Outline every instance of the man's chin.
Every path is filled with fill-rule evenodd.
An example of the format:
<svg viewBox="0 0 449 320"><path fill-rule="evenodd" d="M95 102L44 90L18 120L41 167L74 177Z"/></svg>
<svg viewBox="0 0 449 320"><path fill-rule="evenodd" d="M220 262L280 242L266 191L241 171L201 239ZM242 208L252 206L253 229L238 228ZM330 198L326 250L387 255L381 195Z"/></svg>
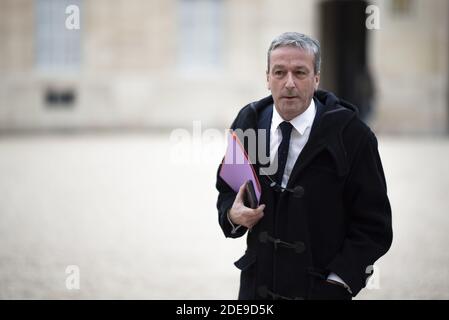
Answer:
<svg viewBox="0 0 449 320"><path fill-rule="evenodd" d="M287 103L283 102L278 110L283 119L288 121L294 118L303 112L304 112L304 108L296 102L294 103L287 101Z"/></svg>

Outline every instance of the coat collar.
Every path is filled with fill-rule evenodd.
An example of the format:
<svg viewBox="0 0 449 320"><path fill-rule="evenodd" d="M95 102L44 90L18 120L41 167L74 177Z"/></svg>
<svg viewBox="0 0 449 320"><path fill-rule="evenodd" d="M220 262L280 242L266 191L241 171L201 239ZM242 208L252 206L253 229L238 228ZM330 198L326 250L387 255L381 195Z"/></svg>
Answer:
<svg viewBox="0 0 449 320"><path fill-rule="evenodd" d="M314 99L311 99L311 102L305 111L299 115L289 121L293 127L300 135L304 135L305 131L312 126L315 116L316 112L316 108L315 104ZM270 127L270 133L275 132L279 126L284 120L278 112L275 105L273 105L272 110L272 117Z"/></svg>
<svg viewBox="0 0 449 320"><path fill-rule="evenodd" d="M314 121L309 139L299 156L293 168L287 187L291 187L291 184L294 183L295 179L310 162L322 151L327 150L335 161L338 176L344 176L349 170L348 162L346 156L346 151L343 144L342 137L342 131L352 117L352 112L341 106L326 106L314 97L317 108L317 113Z"/></svg>
<svg viewBox="0 0 449 320"><path fill-rule="evenodd" d="M287 187L291 187L290 183L292 183L295 179L320 152L327 150L335 161L338 176L344 176L349 170L346 152L343 144L342 133L347 124L356 116L357 112L355 108L343 101L338 99L331 93L320 90L315 93L313 98L316 106L316 113L309 139L299 156L292 171ZM269 156L270 127L273 110L273 99L271 95L261 100L250 104L246 108L242 109L239 115L232 125L233 129L240 128L244 130L249 128L262 129L266 129L266 145L267 155ZM258 166L260 161L250 159Z"/></svg>

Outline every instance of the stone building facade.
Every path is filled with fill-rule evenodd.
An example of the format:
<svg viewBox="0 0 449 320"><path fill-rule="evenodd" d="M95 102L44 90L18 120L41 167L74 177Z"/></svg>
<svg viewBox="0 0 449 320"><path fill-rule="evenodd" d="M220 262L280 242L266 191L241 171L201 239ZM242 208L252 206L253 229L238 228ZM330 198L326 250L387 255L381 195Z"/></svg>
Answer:
<svg viewBox="0 0 449 320"><path fill-rule="evenodd" d="M269 94L265 84L266 51L273 37L285 31L298 31L320 38L320 0L23 0L0 0L0 132L16 131L62 129L66 130L143 128L148 129L191 127L193 121L201 120L203 127L223 128L230 124L237 110L244 104ZM368 31L369 62L376 88L375 111L370 121L376 131L388 133L446 133L448 126L449 3L444 0L404 0L388 1L370 1L379 8L380 29ZM70 4L79 7L80 29L68 29L65 23L70 14L65 11ZM326 73L326 60L321 71Z"/></svg>

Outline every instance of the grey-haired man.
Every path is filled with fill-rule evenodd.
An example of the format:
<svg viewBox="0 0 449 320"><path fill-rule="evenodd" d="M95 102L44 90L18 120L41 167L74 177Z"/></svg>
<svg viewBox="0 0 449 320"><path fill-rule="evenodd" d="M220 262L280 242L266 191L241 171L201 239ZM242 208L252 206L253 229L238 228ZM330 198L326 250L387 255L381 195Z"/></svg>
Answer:
<svg viewBox="0 0 449 320"><path fill-rule="evenodd" d="M250 229L247 235L247 251L235 264L241 271L239 299L350 299L361 291L372 272L375 261L387 252L392 241L391 212L382 165L378 152L376 136L358 117L356 108L327 91L319 90L321 53L319 42L301 33L287 32L274 39L268 50L267 83L272 95L243 107L231 126L232 130L266 130L266 148L270 162L278 164L275 174L264 174L266 166L259 155L250 155L260 181L262 190L259 208L253 209L246 207L243 200L244 192L243 185L237 194L217 175L219 223L226 237L241 237Z"/></svg>

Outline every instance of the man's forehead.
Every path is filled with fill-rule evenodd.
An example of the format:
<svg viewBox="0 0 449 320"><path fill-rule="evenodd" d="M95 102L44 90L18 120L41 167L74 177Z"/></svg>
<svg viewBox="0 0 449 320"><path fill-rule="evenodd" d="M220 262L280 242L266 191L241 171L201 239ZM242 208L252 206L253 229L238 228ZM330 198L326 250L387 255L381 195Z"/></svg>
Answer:
<svg viewBox="0 0 449 320"><path fill-rule="evenodd" d="M272 69L287 67L300 68L307 68L311 66L311 62L301 61L284 61L286 62L281 61L280 62L272 63Z"/></svg>
<svg viewBox="0 0 449 320"><path fill-rule="evenodd" d="M313 53L312 53L305 49L294 47L281 47L275 49L271 52L270 59L272 65L274 66L280 64L284 65L285 64L294 64L303 65L311 63L313 64L314 57Z"/></svg>
<svg viewBox="0 0 449 320"><path fill-rule="evenodd" d="M282 46L284 47L279 47L271 51L271 55L270 53L271 58L296 58L300 59L309 58L313 59L314 57L313 53L309 50L297 47L289 46Z"/></svg>

